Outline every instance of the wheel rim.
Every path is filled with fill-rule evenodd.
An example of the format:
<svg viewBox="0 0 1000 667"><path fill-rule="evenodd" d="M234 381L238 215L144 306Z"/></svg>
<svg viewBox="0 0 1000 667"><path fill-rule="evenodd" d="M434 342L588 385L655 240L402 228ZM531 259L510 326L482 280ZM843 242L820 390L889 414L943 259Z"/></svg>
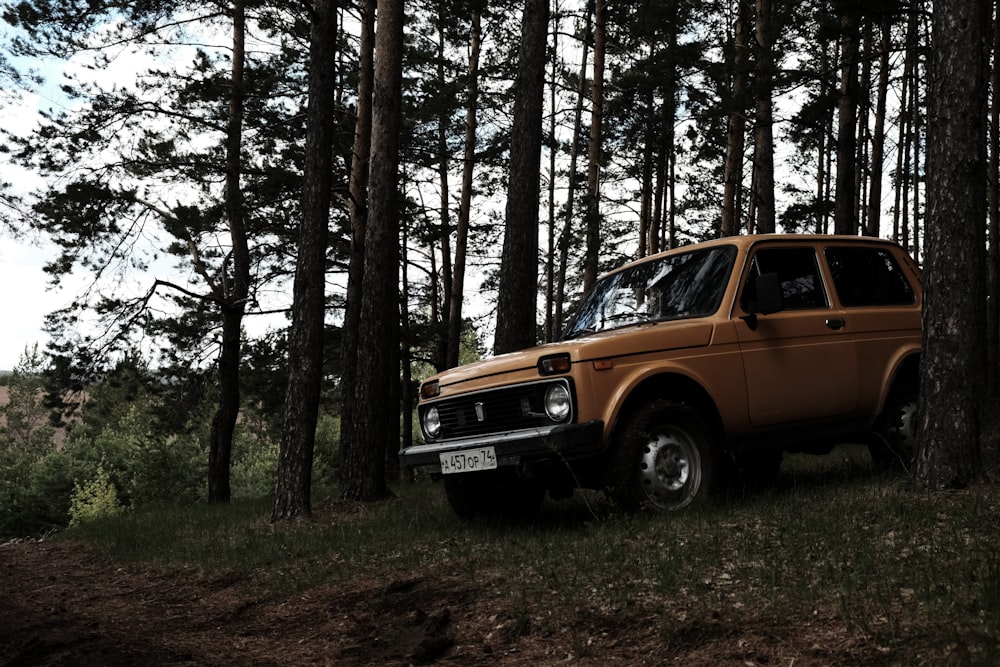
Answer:
<svg viewBox="0 0 1000 667"><path fill-rule="evenodd" d="M670 510L683 508L690 503L700 486L702 471L700 453L690 437L685 432L678 430L664 430L651 434L643 449L639 462L639 488L646 502L655 508Z"/></svg>
<svg viewBox="0 0 1000 667"><path fill-rule="evenodd" d="M916 419L917 405L916 401L907 401L901 405L886 429L886 435L891 447L908 462L915 455L914 447L916 440Z"/></svg>

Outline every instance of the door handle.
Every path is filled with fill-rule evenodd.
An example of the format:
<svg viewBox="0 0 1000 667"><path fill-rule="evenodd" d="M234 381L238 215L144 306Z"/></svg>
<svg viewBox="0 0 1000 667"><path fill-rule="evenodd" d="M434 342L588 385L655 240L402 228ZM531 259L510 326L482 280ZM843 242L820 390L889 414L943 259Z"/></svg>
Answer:
<svg viewBox="0 0 1000 667"><path fill-rule="evenodd" d="M825 322L827 327L833 330L840 330L846 325L846 321L842 318L828 318Z"/></svg>

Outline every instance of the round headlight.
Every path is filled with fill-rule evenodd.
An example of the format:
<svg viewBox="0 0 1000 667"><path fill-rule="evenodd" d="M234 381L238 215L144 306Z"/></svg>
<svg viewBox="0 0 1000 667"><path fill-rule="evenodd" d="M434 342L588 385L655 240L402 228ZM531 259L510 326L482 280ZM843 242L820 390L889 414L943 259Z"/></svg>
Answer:
<svg viewBox="0 0 1000 667"><path fill-rule="evenodd" d="M432 407L424 412L423 419L423 426L425 434L431 438L435 438L439 435L441 428L440 416L437 407Z"/></svg>
<svg viewBox="0 0 1000 667"><path fill-rule="evenodd" d="M569 417L571 410L571 398L568 390L563 384L553 384L546 390L545 397L545 410L550 419L556 422L561 422L565 420Z"/></svg>

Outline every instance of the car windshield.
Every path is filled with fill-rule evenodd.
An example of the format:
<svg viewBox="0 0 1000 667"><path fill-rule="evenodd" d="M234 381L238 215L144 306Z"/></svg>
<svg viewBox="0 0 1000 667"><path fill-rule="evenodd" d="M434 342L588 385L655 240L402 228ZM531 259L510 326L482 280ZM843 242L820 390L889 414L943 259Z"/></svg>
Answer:
<svg viewBox="0 0 1000 667"><path fill-rule="evenodd" d="M737 251L733 245L717 247L670 255L611 274L599 281L585 298L573 321L564 335L564 339L641 323L709 316L718 309L729 278Z"/></svg>

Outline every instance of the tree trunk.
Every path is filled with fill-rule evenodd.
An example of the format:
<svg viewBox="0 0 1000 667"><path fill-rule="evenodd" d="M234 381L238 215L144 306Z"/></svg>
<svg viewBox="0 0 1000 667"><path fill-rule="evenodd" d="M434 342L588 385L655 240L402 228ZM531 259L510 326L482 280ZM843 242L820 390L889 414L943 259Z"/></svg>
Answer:
<svg viewBox="0 0 1000 667"><path fill-rule="evenodd" d="M241 330L249 291L250 273L249 249L244 217L245 211L241 186L241 157L243 112L244 107L245 7L242 0L236 0L233 5L233 43L226 151L225 203L232 247L232 282L221 285L222 337L219 364L220 397L218 407L211 424L208 485L208 498L210 502L228 502L231 496L230 479L232 444L240 406Z"/></svg>
<svg viewBox="0 0 1000 667"><path fill-rule="evenodd" d="M470 30L470 46L465 127L463 169L459 214L457 221L452 292L450 302L447 363L448 368L458 366L461 346L461 335L463 326L462 311L464 296L464 285L475 162L477 127L479 62L481 43L481 12L474 10Z"/></svg>
<svg viewBox="0 0 1000 667"><path fill-rule="evenodd" d="M872 43L872 22L864 19L862 29L859 90L855 164L854 205L852 215L855 222L856 233L865 234L867 227L867 216L866 195L870 173L869 160L871 101L873 48Z"/></svg>
<svg viewBox="0 0 1000 667"><path fill-rule="evenodd" d="M817 154L817 178L815 208L815 222L814 231L818 234L826 234L829 229L829 208L831 184L832 163L833 159L830 138L833 133L833 113L824 113L821 122ZM820 54L820 71L828 71L830 57L827 45L823 43ZM833 94L831 88L825 76L820 83L821 95L828 98Z"/></svg>
<svg viewBox="0 0 1000 667"><path fill-rule="evenodd" d="M912 103L911 101L913 127L911 137L913 143L912 152L912 177L911 181L912 189L912 222L910 226L910 233L912 252L914 259L921 263L921 215L923 211L921 204L921 180L920 175L925 172L921 167L920 161L923 154L922 139L923 134L922 115L923 110L919 93L922 89L920 74L920 60L918 56L913 69L913 82L911 88ZM986 139L984 134L981 143ZM916 40L920 41L919 34Z"/></svg>
<svg viewBox="0 0 1000 667"><path fill-rule="evenodd" d="M311 516L311 476L323 370L323 341L325 310L325 280L327 237L331 191L333 120L331 109L336 91L335 69L333 65L337 33L335 0L315 0L312 17L305 151L303 175L302 215L299 231L298 255L293 290L292 322L288 358L288 383L285 396L285 409L271 521Z"/></svg>
<svg viewBox="0 0 1000 667"><path fill-rule="evenodd" d="M351 172L349 188L351 227L350 252L344 322L342 329L341 362L342 366L341 383L340 455L342 460L345 454L344 444L355 442L357 426L355 415L357 396L355 391L358 359L358 338L365 259L364 249L368 215L368 185L371 144L375 17L377 0L365 0L361 5L361 22L359 52L359 74Z"/></svg>
<svg viewBox="0 0 1000 667"><path fill-rule="evenodd" d="M590 140L588 148L588 169L586 231L586 244L583 288L584 292L589 291L597 279L600 247L600 167L602 152L603 97L605 58L605 0L596 0L594 15L594 54L591 102L591 117Z"/></svg>
<svg viewBox="0 0 1000 667"><path fill-rule="evenodd" d="M986 214L985 109L984 0L955 0L934 7L929 84L927 163L929 216L927 228L924 280L925 289L918 442L916 476L918 484L929 489L960 488L981 477L980 425L984 386L985 222Z"/></svg>
<svg viewBox="0 0 1000 667"><path fill-rule="evenodd" d="M663 76L662 146L665 181L663 210L667 211L665 215L666 228L665 243L661 245L661 249L671 249L676 247L676 220L677 216L676 197L676 159L677 151L675 137L678 110L677 95L678 84L676 72L672 69ZM678 33L674 25L667 30L667 48L669 53L674 54L678 53Z"/></svg>
<svg viewBox="0 0 1000 667"><path fill-rule="evenodd" d="M871 165L871 174L868 198L867 227L866 232L868 236L876 237L880 236L881 214L882 181L884 164L885 120L889 79L889 54L891 46L891 23L885 18L879 25L881 34L879 61L879 72L875 116L875 125L872 140Z"/></svg>
<svg viewBox="0 0 1000 667"><path fill-rule="evenodd" d="M738 234L741 226L742 190L746 124L744 106L749 72L748 68L751 10L750 0L740 0L733 36L734 44L732 82L725 155L723 200L720 235L724 237Z"/></svg>
<svg viewBox="0 0 1000 667"><path fill-rule="evenodd" d="M499 280L496 335L494 347L497 354L530 347L536 342L536 306L538 243L540 154L548 16L548 0L526 0L523 18L518 70L515 86L514 118L511 134L510 177L506 210L505 234Z"/></svg>
<svg viewBox="0 0 1000 667"><path fill-rule="evenodd" d="M987 182L989 190L989 218L988 293L990 297L987 303L987 394L995 398L1000 392L1000 4L996 5L996 14L991 22L992 30L992 57L991 80L992 97L990 106L989 169Z"/></svg>
<svg viewBox="0 0 1000 667"><path fill-rule="evenodd" d="M571 232L573 227L577 185L577 167L582 129L582 113L586 90L586 73L592 26L592 18L593 0L589 0L585 14L584 38L581 51L581 61L576 94L576 106L574 112L574 122L571 142L567 192L564 221L558 240L559 264L556 277L555 310L555 338L561 337L564 315L563 311L565 299L567 270Z"/></svg>
<svg viewBox="0 0 1000 667"><path fill-rule="evenodd" d="M856 134L858 95L858 67L860 44L858 9L846 0L839 0L838 6L841 35L841 81L838 103L837 165L834 227L837 234L855 234L857 229L854 217L856 195L855 186Z"/></svg>
<svg viewBox="0 0 1000 667"><path fill-rule="evenodd" d="M652 227L652 202L654 183L654 161L656 153L654 146L656 136L650 119L645 124L643 136L643 146L641 160L640 195L639 232L637 258L641 258L649 255L649 234ZM646 94L644 108L652 109L654 104L653 94Z"/></svg>
<svg viewBox="0 0 1000 667"><path fill-rule="evenodd" d="M894 186L893 227L892 240L905 246L903 238L905 227L903 217L908 208L908 181L909 165L908 154L910 143L908 139L909 117L909 92L912 77L913 61L917 57L915 49L911 50L915 33L916 16L909 17L905 40L907 47L904 51L904 66L901 85L900 106L897 123L898 127L897 146L903 149L897 148L896 175Z"/></svg>
<svg viewBox="0 0 1000 667"><path fill-rule="evenodd" d="M379 0L375 55L370 179L368 192L369 214L365 243L365 262L358 345L354 439L342 443L341 496L346 499L372 501L387 497L384 454L396 430L389 422L398 422L399 403L391 401L393 396L399 397L398 340L399 318L399 210L398 179L403 36L403 0Z"/></svg>
<svg viewBox="0 0 1000 667"><path fill-rule="evenodd" d="M442 105L437 120L438 179L440 195L439 234L442 286L441 292L443 299L440 321L434 320L437 330L436 368L448 368L449 326L448 318L454 307L453 300L455 296L453 285L454 268L452 262L451 236L450 185L449 171L450 159L448 144L450 113ZM438 11L437 74L439 83L445 83L445 22L451 18L445 16L445 7L443 2L438 2Z"/></svg>
<svg viewBox="0 0 1000 667"><path fill-rule="evenodd" d="M774 60L773 47L772 4L771 0L756 0L757 17L755 31L758 49L757 83L755 98L754 163L754 192L757 211L757 230L761 233L774 233L776 220L774 188L773 100L772 95Z"/></svg>
<svg viewBox="0 0 1000 667"><path fill-rule="evenodd" d="M558 79L560 63L559 48L559 35L561 28L561 12L557 1L552 29L553 41L550 60L551 70L549 93L549 121L547 143L549 148L548 152L547 225L547 243L545 263L546 276L545 281L545 315L543 331L543 340L546 344L554 340L555 327L553 318L555 289L556 231L556 216L557 146L555 138L557 134L558 94Z"/></svg>
<svg viewBox="0 0 1000 667"><path fill-rule="evenodd" d="M651 224L649 229L648 250L650 254L655 254L663 250L661 242L663 235L663 226L668 174L669 176L667 152L665 144L665 132L661 131L657 135L655 158L655 180L653 194L653 207Z"/></svg>
<svg viewBox="0 0 1000 667"><path fill-rule="evenodd" d="M413 407L416 402L412 373L412 337L408 304L410 293L408 262L402 261L400 265L399 317L398 356L394 362L396 367L400 369L401 379L392 387L396 390L391 392L390 403L399 406L401 410L401 420L390 420L389 436L386 441L385 456L386 480L398 480L401 472L399 451L413 445ZM408 228L401 224L399 245L404 249L408 247Z"/></svg>

